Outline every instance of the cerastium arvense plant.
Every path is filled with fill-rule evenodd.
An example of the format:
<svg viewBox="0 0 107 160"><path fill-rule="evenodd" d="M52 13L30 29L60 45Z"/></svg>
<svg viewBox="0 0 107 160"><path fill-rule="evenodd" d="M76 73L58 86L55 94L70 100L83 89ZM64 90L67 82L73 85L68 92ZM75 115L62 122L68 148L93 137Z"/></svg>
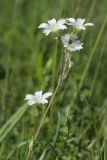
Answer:
<svg viewBox="0 0 107 160"><path fill-rule="evenodd" d="M72 18L68 18L64 19L64 18L58 20L58 21L54 18L50 20L49 19L47 23L44 23L40 24L38 28L42 29L44 34L47 36L50 34L52 34L54 35L54 39L58 41L58 44L60 44L61 50L61 65L59 77L56 88L53 93L49 92L43 94L42 91L36 91L34 95L30 94L27 94L25 98L30 106L36 103L39 104L43 104L48 103L47 97L52 96L50 101L42 117L39 125L37 131L29 143L29 149L27 157L28 160L32 159L32 155L34 143L38 140L37 139L38 136L43 123L46 116L56 95L61 85L63 85L64 81L64 80L67 76L73 64L73 62L72 57L74 56L74 52L78 51L82 49L83 49L83 43L79 42L81 41L77 39L79 38L78 36L81 30L86 30L84 29L88 26L93 26L93 23L85 23L84 25L85 19L78 18L76 19ZM69 137L69 127L68 129L68 135ZM68 142L68 137L67 139Z"/></svg>

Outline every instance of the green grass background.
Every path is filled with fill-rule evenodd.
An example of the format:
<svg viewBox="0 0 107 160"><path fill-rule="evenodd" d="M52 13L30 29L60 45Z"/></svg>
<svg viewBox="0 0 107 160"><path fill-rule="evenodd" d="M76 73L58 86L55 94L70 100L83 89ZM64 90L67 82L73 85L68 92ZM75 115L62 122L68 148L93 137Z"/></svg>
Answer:
<svg viewBox="0 0 107 160"><path fill-rule="evenodd" d="M51 123L50 120L50 113L46 118L42 129L39 136L39 140L48 139L52 139L56 133L57 124L61 124L65 123L65 112L70 111L73 116L71 124L71 133L76 139L79 145L71 145L72 149L67 151L67 160L107 160L107 143L107 75L107 0L29 0L0 0L0 160L25 160L28 150L28 141L32 136L37 128L40 117L37 114L36 107L28 107L25 103L24 98L27 93L34 93L35 91L42 90L46 91L50 90L52 91L55 87L58 76L57 68L59 60L59 50L57 50L57 45L51 36L47 37L37 28L39 24L48 20L54 17L56 18L67 17L80 17L85 18L90 22L94 23L94 28L87 28L85 32L81 34L81 39L84 43L84 49L79 54L75 52L74 60L74 64L70 73L63 86L58 93L55 99L51 113ZM34 160L39 160L46 147L42 146L35 147L34 156ZM46 154L43 159L50 160L54 159L48 154ZM81 145L89 149L89 153L80 148ZM36 120L35 115L39 117Z"/></svg>

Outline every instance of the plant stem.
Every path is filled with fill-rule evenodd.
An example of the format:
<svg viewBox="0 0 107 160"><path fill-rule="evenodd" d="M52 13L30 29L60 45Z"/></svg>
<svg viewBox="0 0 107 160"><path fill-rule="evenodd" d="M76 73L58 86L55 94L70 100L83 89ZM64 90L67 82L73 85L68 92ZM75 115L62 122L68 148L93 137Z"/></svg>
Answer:
<svg viewBox="0 0 107 160"><path fill-rule="evenodd" d="M65 60L64 64L64 68L62 64L62 66L63 70L62 68L62 73L60 74L58 82L55 90L49 104L45 112L44 113L42 119L41 117L41 121L36 133L33 139L33 136L31 142L30 140L28 155L27 156L27 160L31 160L32 156L33 146L35 142L36 141L41 128L43 124L43 122L50 108L54 98L59 88L62 84L62 83L67 76L70 70L70 67L67 71L67 66L69 59L68 60L68 56L69 55L65 54L66 55L64 59Z"/></svg>
<svg viewBox="0 0 107 160"><path fill-rule="evenodd" d="M60 85L58 84L53 95L47 108L42 118L39 126L36 134L34 138L34 140L35 142L40 131L42 125L45 117L51 106L53 100L58 90Z"/></svg>

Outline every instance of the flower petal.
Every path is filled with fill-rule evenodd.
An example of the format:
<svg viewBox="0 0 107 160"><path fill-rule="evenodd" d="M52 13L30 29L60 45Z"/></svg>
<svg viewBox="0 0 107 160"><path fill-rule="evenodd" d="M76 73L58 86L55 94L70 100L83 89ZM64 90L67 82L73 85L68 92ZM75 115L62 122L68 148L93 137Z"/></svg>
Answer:
<svg viewBox="0 0 107 160"><path fill-rule="evenodd" d="M77 18L77 25L83 26L82 25L84 24L85 20L86 19Z"/></svg>
<svg viewBox="0 0 107 160"><path fill-rule="evenodd" d="M56 19L54 18L50 20L48 20L49 25L52 27L56 25Z"/></svg>
<svg viewBox="0 0 107 160"><path fill-rule="evenodd" d="M66 20L73 23L76 21L74 18L67 18Z"/></svg>
<svg viewBox="0 0 107 160"><path fill-rule="evenodd" d="M27 94L25 98L25 100L28 100L33 98L35 97L31 94Z"/></svg>
<svg viewBox="0 0 107 160"><path fill-rule="evenodd" d="M65 24L66 20L64 19L59 19L57 22L57 24Z"/></svg>
<svg viewBox="0 0 107 160"><path fill-rule="evenodd" d="M53 94L50 92L48 92L44 94L43 97L46 98L47 98Z"/></svg>
<svg viewBox="0 0 107 160"><path fill-rule="evenodd" d="M28 100L28 105L32 105L36 103L34 100Z"/></svg>
<svg viewBox="0 0 107 160"><path fill-rule="evenodd" d="M49 29L43 29L43 33L47 34L46 35L46 36L50 34L49 33L52 31Z"/></svg>
<svg viewBox="0 0 107 160"><path fill-rule="evenodd" d="M67 26L60 24L62 25L59 24L57 25L58 29L63 29L61 30L67 29Z"/></svg>
<svg viewBox="0 0 107 160"><path fill-rule="evenodd" d="M68 34L64 34L66 35L61 36L62 44L63 42L64 47L67 47L68 46L69 38L70 40L70 35Z"/></svg>
<svg viewBox="0 0 107 160"><path fill-rule="evenodd" d="M48 28L50 26L46 23L42 23L37 27L40 28Z"/></svg>
<svg viewBox="0 0 107 160"><path fill-rule="evenodd" d="M84 24L84 26L94 26L94 24L92 23L88 23Z"/></svg>
<svg viewBox="0 0 107 160"><path fill-rule="evenodd" d="M36 93L35 91L35 96L41 96L43 91L37 91Z"/></svg>
<svg viewBox="0 0 107 160"><path fill-rule="evenodd" d="M40 103L44 104L49 102L47 101L49 100L45 99Z"/></svg>

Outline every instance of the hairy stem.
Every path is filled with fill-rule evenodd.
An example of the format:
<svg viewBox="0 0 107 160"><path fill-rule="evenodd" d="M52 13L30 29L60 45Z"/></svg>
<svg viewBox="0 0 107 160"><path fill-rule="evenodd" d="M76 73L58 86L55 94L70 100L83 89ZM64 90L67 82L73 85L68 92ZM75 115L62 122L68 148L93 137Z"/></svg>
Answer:
<svg viewBox="0 0 107 160"><path fill-rule="evenodd" d="M27 160L31 160L32 158L33 146L35 142L36 141L42 126L45 118L50 108L55 96L57 93L64 80L67 76L70 70L70 67L67 71L68 66L67 68L68 63L68 59L67 55L68 57L67 53L64 59L65 63L64 61L64 68L63 65L61 66L63 67L62 72L59 77L59 79L55 90L48 106L46 110L43 115L43 117L42 117L38 128L36 133L34 137L32 137L32 138L29 145L29 149L27 157Z"/></svg>

